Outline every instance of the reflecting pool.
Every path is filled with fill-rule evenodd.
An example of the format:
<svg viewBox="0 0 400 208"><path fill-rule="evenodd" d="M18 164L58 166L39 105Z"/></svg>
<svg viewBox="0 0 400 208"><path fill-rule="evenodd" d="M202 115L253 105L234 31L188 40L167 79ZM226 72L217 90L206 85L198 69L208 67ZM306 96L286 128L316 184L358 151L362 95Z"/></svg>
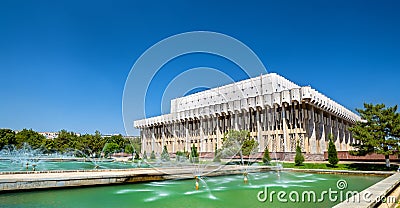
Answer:
<svg viewBox="0 0 400 208"><path fill-rule="evenodd" d="M347 191L361 191L383 179L383 176L344 175L289 172L284 171L279 174L274 171L259 173L249 173L247 184L243 180L243 175L235 175L215 177L203 177L203 181L199 185L199 190L195 190L195 180L169 180L165 181L118 185L94 187L85 187L55 190L47 190L27 192L0 194L1 207L330 207L340 202L340 191L345 195ZM313 191L316 195L316 202L301 201L301 194L307 191ZM278 201L277 194L273 194L272 201L269 197L272 192L278 193L280 191L285 191L287 203ZM321 196L321 192L330 191L337 191L337 200L333 201L326 195ZM290 192L300 193L299 202L292 202L289 197ZM266 202L260 202L257 196L262 192L261 198L266 189L269 193ZM345 186L339 186L338 181L345 182ZM297 198L292 193L292 197Z"/></svg>

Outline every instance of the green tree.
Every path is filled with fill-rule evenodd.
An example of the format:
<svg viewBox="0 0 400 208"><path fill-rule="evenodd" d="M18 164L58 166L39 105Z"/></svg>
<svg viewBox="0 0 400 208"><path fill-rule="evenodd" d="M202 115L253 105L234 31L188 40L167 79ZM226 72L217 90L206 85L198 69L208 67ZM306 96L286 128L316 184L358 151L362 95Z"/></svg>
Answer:
<svg viewBox="0 0 400 208"><path fill-rule="evenodd" d="M0 129L0 151L4 146L8 145L12 145L16 143L15 134L15 132L10 129Z"/></svg>
<svg viewBox="0 0 400 208"><path fill-rule="evenodd" d="M168 161L170 161L170 157L167 149L167 146L164 146L161 156L161 160L165 162Z"/></svg>
<svg viewBox="0 0 400 208"><path fill-rule="evenodd" d="M263 158L262 159L263 163L268 165L269 164L270 164L271 159L269 153L268 146L266 146L264 150Z"/></svg>
<svg viewBox="0 0 400 208"><path fill-rule="evenodd" d="M125 147L124 152L130 154L134 153L135 152L133 146L129 144L128 143Z"/></svg>
<svg viewBox="0 0 400 208"><path fill-rule="evenodd" d="M56 143L55 139L46 139L44 143L45 152L50 153L56 152L57 147L57 143Z"/></svg>
<svg viewBox="0 0 400 208"><path fill-rule="evenodd" d="M79 151L84 149L84 144L82 138L83 137L80 137L73 132L69 132L69 137L67 138L67 142L65 148L69 148L75 150L79 150Z"/></svg>
<svg viewBox="0 0 400 208"><path fill-rule="evenodd" d="M106 140L102 138L101 133L98 131L96 131L95 134L88 138L87 143L88 141L88 147L91 151L91 153L96 155L98 157L100 156L106 143Z"/></svg>
<svg viewBox="0 0 400 208"><path fill-rule="evenodd" d="M350 151L350 154L357 155L365 155L371 153L383 154L385 156L386 166L390 168L390 162L389 155L397 153L399 149L400 129L400 115L397 111L397 105L393 107L386 107L385 104L370 104L364 103L364 109L356 109L359 113L361 117L362 121L357 121L355 125L348 129L352 132L353 138L357 141L351 145L356 149L354 151Z"/></svg>
<svg viewBox="0 0 400 208"><path fill-rule="evenodd" d="M151 160L155 160L156 158L156 156L154 150L151 152L150 158Z"/></svg>
<svg viewBox="0 0 400 208"><path fill-rule="evenodd" d="M63 129L64 130L59 131L58 137L55 140L55 141L57 145L57 151L60 152L64 152L69 149L73 149L75 150L79 148L78 143L79 143L78 136L73 132L69 132ZM81 146L80 148L82 148Z"/></svg>
<svg viewBox="0 0 400 208"><path fill-rule="evenodd" d="M83 135L77 136L79 144L80 145L78 145L80 149L78 150L81 151L84 157L89 157L91 153L92 153L90 148L89 147L89 137L91 137L93 136L89 134L85 134Z"/></svg>
<svg viewBox="0 0 400 208"><path fill-rule="evenodd" d="M119 147L124 147L130 142L127 139L123 138L124 137L120 134L116 135L112 135L111 137L107 137L105 138L108 144L109 143L114 143L118 144Z"/></svg>
<svg viewBox="0 0 400 208"><path fill-rule="evenodd" d="M329 134L329 138L328 155L328 161L330 165L335 166L336 166L336 163L337 165L339 161L337 153L336 147L334 143L332 138L333 138L331 134Z"/></svg>
<svg viewBox="0 0 400 208"><path fill-rule="evenodd" d="M105 157L108 157L113 153L119 150L120 149L118 144L111 142L112 143L107 143L104 148L103 151Z"/></svg>
<svg viewBox="0 0 400 208"><path fill-rule="evenodd" d="M41 147L46 139L44 136L36 132L31 129L27 130L28 129L23 129L23 130L19 132L15 135L16 145L18 148L22 147L24 143L26 143L32 147L33 149L37 149Z"/></svg>
<svg viewBox="0 0 400 208"><path fill-rule="evenodd" d="M246 130L237 131L235 130L229 130L225 135L223 139L222 146L222 150L226 156L230 156L239 155L241 160L241 163L244 164L243 157L244 156L248 156L257 148L258 144L258 142L251 138L250 137L250 132Z"/></svg>
<svg viewBox="0 0 400 208"><path fill-rule="evenodd" d="M304 161L305 160L301 150L301 148L297 142L296 152L295 159L295 165L298 166L302 165Z"/></svg>
<svg viewBox="0 0 400 208"><path fill-rule="evenodd" d="M197 151L197 147L195 147L194 143L191 148L190 158L190 162L193 163L198 163L199 161L199 155Z"/></svg>

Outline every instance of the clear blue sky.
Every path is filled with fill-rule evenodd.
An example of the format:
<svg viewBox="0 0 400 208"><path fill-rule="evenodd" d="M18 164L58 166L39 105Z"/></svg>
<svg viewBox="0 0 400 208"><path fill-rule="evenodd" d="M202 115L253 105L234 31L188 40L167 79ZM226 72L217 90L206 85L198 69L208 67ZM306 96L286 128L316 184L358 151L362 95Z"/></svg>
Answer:
<svg viewBox="0 0 400 208"><path fill-rule="evenodd" d="M400 104L399 82L400 74L400 1L244 1L240 4L233 1L49 1L2 1L0 3L0 128L22 129L31 128L37 131L57 131L61 129L84 133L93 133L96 129L104 133L125 133L121 109L124 84L132 66L142 53L158 41L178 33L201 30L223 33L240 40L255 52L270 72L276 72L300 85L309 85L352 110L362 107L363 102L384 103L388 105ZM175 68L184 69L190 66L202 65L229 70L232 64L222 63L221 59L193 54L192 57L177 58L171 65ZM150 114L158 115L160 111L155 108Z"/></svg>

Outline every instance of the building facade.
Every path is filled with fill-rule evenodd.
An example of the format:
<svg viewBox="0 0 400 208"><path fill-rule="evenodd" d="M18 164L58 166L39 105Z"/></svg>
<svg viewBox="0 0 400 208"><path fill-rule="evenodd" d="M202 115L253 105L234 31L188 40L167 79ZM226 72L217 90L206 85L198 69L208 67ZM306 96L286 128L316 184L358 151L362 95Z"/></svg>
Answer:
<svg viewBox="0 0 400 208"><path fill-rule="evenodd" d="M250 136L258 142L258 151L262 153L267 146L270 152L289 154L295 152L297 141L304 153L322 155L327 150L329 140L327 135L332 134L336 147L338 151L348 151L354 141L348 128L361 118L352 112L309 86L301 87L279 75L274 73L268 74L219 87L171 100L171 113L155 117L134 121L134 127L140 129L142 141L142 151L161 153L163 146L167 146L168 150L173 152L189 150L193 143L201 154L214 152L216 147L220 148L225 133L232 129L237 130L250 130Z"/></svg>

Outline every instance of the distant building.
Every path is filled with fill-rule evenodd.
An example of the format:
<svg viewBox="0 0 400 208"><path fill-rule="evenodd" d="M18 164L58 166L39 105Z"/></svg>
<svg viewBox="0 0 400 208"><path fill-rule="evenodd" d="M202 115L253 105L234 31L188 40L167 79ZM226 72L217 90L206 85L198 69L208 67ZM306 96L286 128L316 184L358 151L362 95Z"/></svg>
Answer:
<svg viewBox="0 0 400 208"><path fill-rule="evenodd" d="M49 139L53 139L58 137L59 133L60 132L38 132L39 134L44 136L45 138Z"/></svg>
<svg viewBox="0 0 400 208"><path fill-rule="evenodd" d="M50 139L54 139L58 137L59 136L59 132L38 132L38 134L43 135L45 138ZM79 133L74 133L75 135L79 137L80 136L82 135Z"/></svg>
<svg viewBox="0 0 400 208"><path fill-rule="evenodd" d="M115 136L121 135L119 134L105 134L100 136L103 138ZM127 139L134 139L139 137L137 136L126 136L122 135L121 134L122 138Z"/></svg>
<svg viewBox="0 0 400 208"><path fill-rule="evenodd" d="M224 135L229 129L250 131L250 136L259 142L258 152L263 152L266 146L270 152L280 153L284 158L286 154L294 155L297 142L305 153L316 157L316 159L321 159L328 146L328 134L332 134L336 147L338 151L347 151L352 149L351 144L355 142L348 128L361 119L359 116L309 86L299 86L277 74L273 73L249 79L175 99L171 100L171 113L155 117L134 121L134 127L139 128L142 140L142 151L161 153L164 145L172 152L187 150L194 144L200 153L207 153L214 152L215 146L221 148Z"/></svg>

